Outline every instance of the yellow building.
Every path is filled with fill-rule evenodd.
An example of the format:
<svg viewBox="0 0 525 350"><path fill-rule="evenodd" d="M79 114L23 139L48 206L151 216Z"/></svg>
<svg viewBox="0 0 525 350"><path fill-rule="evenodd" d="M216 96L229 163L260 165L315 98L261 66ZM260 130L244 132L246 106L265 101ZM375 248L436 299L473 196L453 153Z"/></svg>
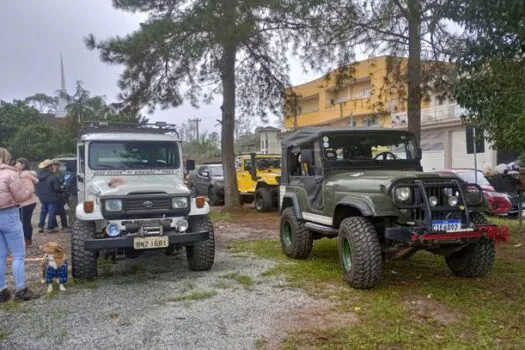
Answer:
<svg viewBox="0 0 525 350"><path fill-rule="evenodd" d="M401 78L406 72L406 58L387 56L382 56L358 62L332 72L320 78L301 85L291 87L288 89L285 107L284 125L287 130L296 127L331 125L331 126L345 126L364 127L368 126L391 127L391 114L406 111L406 101L407 89ZM425 100L422 103L422 108L426 108L429 101Z"/></svg>

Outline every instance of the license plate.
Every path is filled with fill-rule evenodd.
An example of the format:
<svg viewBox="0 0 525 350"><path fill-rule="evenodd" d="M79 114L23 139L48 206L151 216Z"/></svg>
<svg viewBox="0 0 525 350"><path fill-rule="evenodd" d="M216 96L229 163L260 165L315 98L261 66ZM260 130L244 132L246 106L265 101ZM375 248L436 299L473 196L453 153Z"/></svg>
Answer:
<svg viewBox="0 0 525 350"><path fill-rule="evenodd" d="M455 232L462 231L461 222L460 220L435 220L437 221L432 221L432 228L435 233L437 231L442 232Z"/></svg>
<svg viewBox="0 0 525 350"><path fill-rule="evenodd" d="M164 248L169 246L169 240L167 236L156 236L154 237L146 237L134 238L134 249L147 249Z"/></svg>

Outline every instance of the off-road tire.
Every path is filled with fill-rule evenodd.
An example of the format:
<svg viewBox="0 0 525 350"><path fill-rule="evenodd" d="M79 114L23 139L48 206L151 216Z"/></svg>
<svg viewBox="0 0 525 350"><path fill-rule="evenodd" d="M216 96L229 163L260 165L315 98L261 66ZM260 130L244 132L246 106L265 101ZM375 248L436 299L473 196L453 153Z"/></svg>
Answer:
<svg viewBox="0 0 525 350"><path fill-rule="evenodd" d="M297 219L294 208L290 207L283 210L281 217L280 228L280 239L282 250L288 257L296 259L305 259L309 257L311 253L313 245L313 238L311 232L305 228L303 223Z"/></svg>
<svg viewBox="0 0 525 350"><path fill-rule="evenodd" d="M256 190L255 197L255 206L258 212L268 212L272 210L274 206L273 207L272 193L271 189L267 188L260 188Z"/></svg>
<svg viewBox="0 0 525 350"><path fill-rule="evenodd" d="M382 270L382 260L381 247L376 230L371 222L363 217L350 217L343 220L340 225L338 242L340 261L343 272L343 279L354 288L359 289L366 289L374 287L381 278Z"/></svg>
<svg viewBox="0 0 525 350"><path fill-rule="evenodd" d="M220 199L216 193L214 188L211 185L208 190L208 197L210 200L211 205L212 205L216 206L221 204L221 200Z"/></svg>
<svg viewBox="0 0 525 350"><path fill-rule="evenodd" d="M495 255L496 253L494 240L484 238L468 245L460 250L453 253L445 258L449 268L456 276L469 278L476 277L484 277L490 272L495 261ZM481 225L489 223L483 214L476 212L470 214L471 221L475 224Z"/></svg>
<svg viewBox="0 0 525 350"><path fill-rule="evenodd" d="M84 221L80 220L76 220L73 226L71 237L71 254L72 274L74 279L79 280L91 280L97 278L97 259L98 255L97 252L85 250L84 245L85 241L94 237L95 231L95 226L93 222Z"/></svg>
<svg viewBox="0 0 525 350"><path fill-rule="evenodd" d="M189 268L193 271L204 271L209 270L213 266L215 254L215 243L213 227L211 220L206 214L202 216L193 216L189 218L190 224L189 226L190 232L203 231L208 231L210 236L208 240L204 241L196 242L192 245L186 246L186 254Z"/></svg>

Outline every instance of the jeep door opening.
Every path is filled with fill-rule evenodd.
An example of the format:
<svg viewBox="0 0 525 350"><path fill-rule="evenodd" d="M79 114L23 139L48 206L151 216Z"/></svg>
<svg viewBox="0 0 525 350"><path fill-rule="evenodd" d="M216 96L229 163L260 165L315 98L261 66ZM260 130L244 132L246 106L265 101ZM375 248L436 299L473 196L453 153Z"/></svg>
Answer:
<svg viewBox="0 0 525 350"><path fill-rule="evenodd" d="M364 129L349 128L341 129L316 127L300 129L282 141L283 161L280 194L280 238L282 249L287 256L298 259L309 258L314 240L325 237L338 239L340 261L345 281L355 288L371 288L380 281L383 261L408 257L421 249L444 256L449 269L459 277L483 277L491 271L495 258L495 243L508 240L508 228L489 224L483 213L486 209L480 186L462 182L454 175L423 173L420 163L421 153L412 134L406 131L376 128Z"/></svg>

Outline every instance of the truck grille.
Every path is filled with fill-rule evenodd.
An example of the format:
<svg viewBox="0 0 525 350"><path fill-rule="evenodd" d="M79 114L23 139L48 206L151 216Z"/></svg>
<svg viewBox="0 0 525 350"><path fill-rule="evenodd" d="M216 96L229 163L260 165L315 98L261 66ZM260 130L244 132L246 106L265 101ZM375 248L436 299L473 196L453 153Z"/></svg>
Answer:
<svg viewBox="0 0 525 350"><path fill-rule="evenodd" d="M124 207L126 211L149 210L170 209L172 204L171 197L164 197L166 198L136 199L126 199L124 202Z"/></svg>

